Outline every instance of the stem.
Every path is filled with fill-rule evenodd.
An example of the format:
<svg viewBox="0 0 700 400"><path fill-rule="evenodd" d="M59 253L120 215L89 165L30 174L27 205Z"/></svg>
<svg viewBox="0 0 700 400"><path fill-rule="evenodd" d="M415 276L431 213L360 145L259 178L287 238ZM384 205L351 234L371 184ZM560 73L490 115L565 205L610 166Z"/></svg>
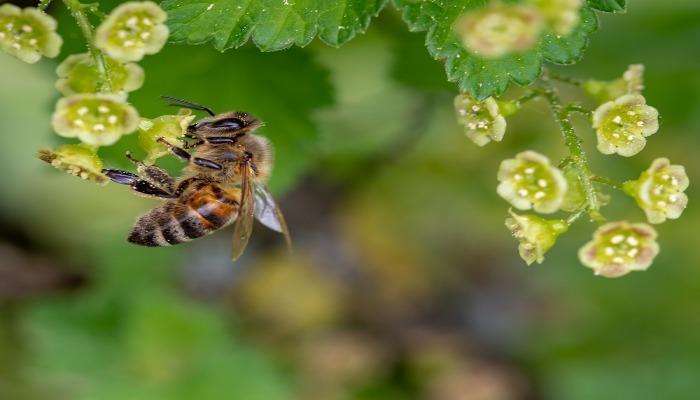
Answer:
<svg viewBox="0 0 700 400"><path fill-rule="evenodd" d="M40 1L37 8L41 11L43 12L47 9L50 4L52 0L40 0Z"/></svg>
<svg viewBox="0 0 700 400"><path fill-rule="evenodd" d="M519 106L526 103L531 100L535 99L541 96L543 94L538 90L532 90L527 93L514 101L519 105Z"/></svg>
<svg viewBox="0 0 700 400"><path fill-rule="evenodd" d="M584 208L583 208L572 214L566 219L566 223L570 226L572 224L577 220L584 214L588 211Z"/></svg>
<svg viewBox="0 0 700 400"><path fill-rule="evenodd" d="M565 107L565 111L569 114L576 112L587 116L592 114L592 111L589 110L585 108L579 104L573 103L571 103Z"/></svg>
<svg viewBox="0 0 700 400"><path fill-rule="evenodd" d="M93 28L84 11L87 7L78 0L63 0L64 3L80 28L86 42L89 52L91 55L101 79L101 91L106 92L111 91L111 83L108 71L101 51L95 47L93 37Z"/></svg>
<svg viewBox="0 0 700 400"><path fill-rule="evenodd" d="M586 201L586 209L591 219L596 222L604 222L605 220L601 213L596 189L591 179L592 175L585 153L581 146L582 140L575 132L569 116L569 112L562 104L562 102L548 76L546 76L542 79L544 86L542 93L543 97L548 101L555 120L564 139L565 144L569 151L571 162L585 191Z"/></svg>
<svg viewBox="0 0 700 400"><path fill-rule="evenodd" d="M549 71L547 71L547 76L552 79L565 83L570 84L576 86L583 86L583 85L585 81L580 79L574 78L568 76L562 75Z"/></svg>
<svg viewBox="0 0 700 400"><path fill-rule="evenodd" d="M593 182L603 184L608 186L622 191L623 189L623 183L607 177L603 176L592 176L591 179Z"/></svg>

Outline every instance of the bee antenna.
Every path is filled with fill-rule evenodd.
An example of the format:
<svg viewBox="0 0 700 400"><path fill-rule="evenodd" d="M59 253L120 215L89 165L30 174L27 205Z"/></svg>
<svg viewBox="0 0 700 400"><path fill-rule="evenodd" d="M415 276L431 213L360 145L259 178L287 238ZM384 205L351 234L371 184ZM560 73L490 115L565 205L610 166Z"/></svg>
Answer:
<svg viewBox="0 0 700 400"><path fill-rule="evenodd" d="M196 110L206 111L209 115L213 116L217 115L211 109L205 106L195 103L183 99L175 98L176 97L162 95L161 98L168 101L168 105L173 106L178 106Z"/></svg>

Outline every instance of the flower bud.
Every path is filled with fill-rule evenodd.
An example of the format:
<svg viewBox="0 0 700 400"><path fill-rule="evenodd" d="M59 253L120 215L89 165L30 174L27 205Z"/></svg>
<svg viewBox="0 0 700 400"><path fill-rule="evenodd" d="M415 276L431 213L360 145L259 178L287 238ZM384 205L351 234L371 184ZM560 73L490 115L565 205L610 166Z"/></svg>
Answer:
<svg viewBox="0 0 700 400"><path fill-rule="evenodd" d="M678 219L687 205L688 197L684 192L689 184L689 179L684 167L680 165L671 165L667 158L656 158L647 170L643 172L637 180L625 182L624 191L635 199L638 205L645 212L649 222L655 224L663 223L667 219Z"/></svg>
<svg viewBox="0 0 700 400"><path fill-rule="evenodd" d="M498 142L502 140L506 127L506 123L505 119L499 112L499 105L491 96L482 102L477 101L467 94L461 94L455 97L454 105L457 115L458 123L463 126L466 136L479 146L483 146L492 141Z"/></svg>
<svg viewBox="0 0 700 400"><path fill-rule="evenodd" d="M169 33L168 27L163 23L167 17L166 13L155 3L148 1L143 2L128 2L120 5L113 10L107 18L97 29L95 35L95 45L114 59L122 62L137 61L141 60L144 55L158 53L162 48L167 40Z"/></svg>
<svg viewBox="0 0 700 400"><path fill-rule="evenodd" d="M84 144L70 144L61 146L54 150L45 149L39 151L38 156L41 160L46 162L58 169L86 180L90 180L101 185L105 185L108 181L107 177L102 174L103 163L93 149Z"/></svg>
<svg viewBox="0 0 700 400"><path fill-rule="evenodd" d="M611 81L591 80L584 81L583 89L589 94L603 103L614 100L627 94L641 94L644 87L643 77L644 67L642 64L633 64L624 72L622 77Z"/></svg>
<svg viewBox="0 0 700 400"><path fill-rule="evenodd" d="M555 243L558 236L568 230L568 226L566 222L562 220L547 220L535 215L519 215L509 210L511 217L507 218L505 224L512 234L520 243L518 248L520 256L529 266L534 262L542 263L544 259L544 255Z"/></svg>
<svg viewBox="0 0 700 400"><path fill-rule="evenodd" d="M35 8L27 8L23 9L11 4L2 4L0 8L0 49L5 52L27 63L31 64L40 60L42 56L52 58L58 56L63 39L56 33L56 21L50 16Z"/></svg>
<svg viewBox="0 0 700 400"><path fill-rule="evenodd" d="M644 96L637 94L628 94L617 99L603 104L596 109L593 114L593 126L597 133L597 149L604 154L611 154L615 153L627 157L635 155L645 147L647 137L657 132L658 128L658 111L653 107L647 105Z"/></svg>
<svg viewBox="0 0 700 400"><path fill-rule="evenodd" d="M516 155L515 159L507 159L501 163L498 173L498 179L500 183L497 188L498 195L510 202L516 209L527 210L532 208L539 213L553 213L559 209L567 189L567 183L561 171L552 165L547 157L533 151L526 151Z"/></svg>
<svg viewBox="0 0 700 400"><path fill-rule="evenodd" d="M593 236L593 240L584 245L579 251L579 259L586 266L594 270L594 274L612 278L622 276L632 271L642 271L648 268L660 250L656 241L657 233L652 227L644 223L632 224L623 221L608 223L597 229Z"/></svg>
<svg viewBox="0 0 700 400"><path fill-rule="evenodd" d="M94 64L93 58L87 53L83 53L69 56L57 67L56 72L59 78L55 85L58 91L65 95L70 95L78 93L96 93L100 91L101 87L101 78ZM105 56L104 58L106 66L109 72L111 87L109 88L112 93L129 92L139 89L142 85L144 80L144 73L142 68L134 63L123 64Z"/></svg>
<svg viewBox="0 0 700 400"><path fill-rule="evenodd" d="M528 5L514 5L494 4L486 8L466 13L459 17L455 25L455 30L465 48L476 55L485 58L498 58L514 52L521 52L534 48L542 30L542 18L536 8Z"/></svg>
<svg viewBox="0 0 700 400"><path fill-rule="evenodd" d="M104 94L77 94L59 100L52 118L52 125L57 134L64 137L76 137L86 144L97 146L108 146L113 144L123 135L133 132L138 126L139 116L136 110L130 105L124 102L120 96Z"/></svg>
<svg viewBox="0 0 700 400"><path fill-rule="evenodd" d="M184 109L177 115L166 115L151 119L142 118L138 128L138 142L140 147L147 152L147 158L143 161L150 165L158 158L168 154L168 150L166 146L156 140L161 136L171 143L185 135L188 126L195 117L190 110Z"/></svg>

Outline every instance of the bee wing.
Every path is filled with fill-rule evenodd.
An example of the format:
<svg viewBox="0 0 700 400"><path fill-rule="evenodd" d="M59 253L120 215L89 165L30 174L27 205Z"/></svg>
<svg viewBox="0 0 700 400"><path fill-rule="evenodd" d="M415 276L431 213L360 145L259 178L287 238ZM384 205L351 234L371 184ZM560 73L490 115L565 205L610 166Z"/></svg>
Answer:
<svg viewBox="0 0 700 400"><path fill-rule="evenodd" d="M249 166L247 162L243 162L242 170L243 174L241 186L241 204L239 210L238 216L234 224L232 252L232 260L235 261L241 256L248 242L251 235L253 226L255 205L251 182L249 174Z"/></svg>
<svg viewBox="0 0 700 400"><path fill-rule="evenodd" d="M265 184L254 184L255 200L255 208L254 213L259 222L273 230L283 234L287 246L290 251L292 247L290 234L286 222L282 213Z"/></svg>

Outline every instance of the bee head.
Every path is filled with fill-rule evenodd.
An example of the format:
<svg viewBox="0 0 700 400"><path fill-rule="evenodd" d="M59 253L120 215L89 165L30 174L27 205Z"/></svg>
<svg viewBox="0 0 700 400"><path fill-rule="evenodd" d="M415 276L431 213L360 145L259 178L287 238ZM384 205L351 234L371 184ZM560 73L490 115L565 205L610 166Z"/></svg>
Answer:
<svg viewBox="0 0 700 400"><path fill-rule="evenodd" d="M228 112L204 118L195 123L188 126L187 131L189 133L204 137L209 136L227 136L233 134L245 133L250 132L263 125L255 116L245 112Z"/></svg>

